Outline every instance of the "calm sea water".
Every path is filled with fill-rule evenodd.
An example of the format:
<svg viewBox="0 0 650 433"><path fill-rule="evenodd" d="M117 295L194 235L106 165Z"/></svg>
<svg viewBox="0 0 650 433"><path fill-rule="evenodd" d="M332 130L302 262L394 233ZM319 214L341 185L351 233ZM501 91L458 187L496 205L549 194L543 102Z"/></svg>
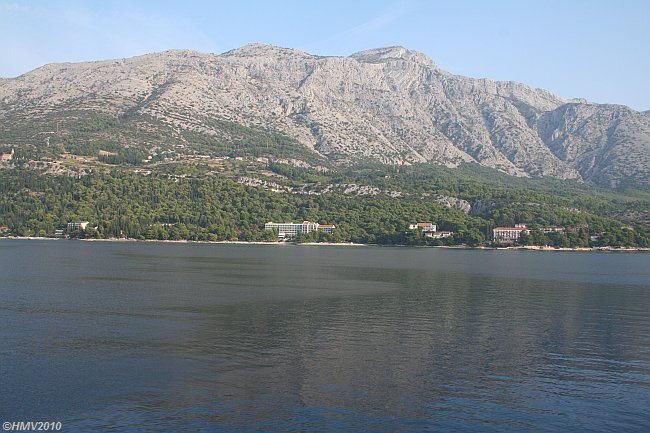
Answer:
<svg viewBox="0 0 650 433"><path fill-rule="evenodd" d="M65 431L302 432L539 431L650 431L650 254L522 252L363 247L268 246L0 240L0 421L61 420Z"/></svg>

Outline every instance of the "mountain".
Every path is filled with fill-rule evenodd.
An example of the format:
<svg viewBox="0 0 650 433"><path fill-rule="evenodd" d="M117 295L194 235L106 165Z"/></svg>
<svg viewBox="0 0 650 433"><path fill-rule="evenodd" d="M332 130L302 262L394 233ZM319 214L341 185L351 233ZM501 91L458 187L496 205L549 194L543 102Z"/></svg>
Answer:
<svg viewBox="0 0 650 433"><path fill-rule="evenodd" d="M465 162L476 162L516 176L544 176L581 180L608 187L650 187L650 114L618 105L593 104L582 100L570 100L522 84L456 76L437 67L428 56L402 47L390 47L359 52L348 57L323 57L292 49L253 44L218 55L185 50L176 50L119 60L47 65L16 78L0 80L0 146L32 147L42 153L44 147L60 142L67 152L94 143L105 151L118 152L124 147L155 155L167 149L178 153L219 153L252 148L258 154L269 148L269 156L291 156L328 162L334 165L347 165L362 161L375 161L387 164L410 164L431 161L453 167Z"/></svg>

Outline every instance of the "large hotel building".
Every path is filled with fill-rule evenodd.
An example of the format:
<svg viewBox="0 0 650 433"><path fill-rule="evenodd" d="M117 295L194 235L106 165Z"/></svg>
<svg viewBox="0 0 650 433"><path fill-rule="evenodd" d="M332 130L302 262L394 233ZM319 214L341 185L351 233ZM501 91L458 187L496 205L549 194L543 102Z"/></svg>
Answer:
<svg viewBox="0 0 650 433"><path fill-rule="evenodd" d="M530 231L525 224L521 223L515 225L515 227L498 227L493 230L493 238L495 242L504 243L516 243L520 238L522 233L529 233Z"/></svg>
<svg viewBox="0 0 650 433"><path fill-rule="evenodd" d="M316 222L303 221L302 223L279 223L269 222L265 224L265 230L278 230L278 236L283 238L288 237L295 237L299 234L306 234L311 232L320 230L326 233L331 233L335 227L334 225L314 223Z"/></svg>

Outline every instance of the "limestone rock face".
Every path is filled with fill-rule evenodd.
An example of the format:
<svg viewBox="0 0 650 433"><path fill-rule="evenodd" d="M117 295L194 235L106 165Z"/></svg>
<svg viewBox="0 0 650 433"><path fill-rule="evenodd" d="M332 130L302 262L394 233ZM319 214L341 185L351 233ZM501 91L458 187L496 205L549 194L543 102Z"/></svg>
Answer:
<svg viewBox="0 0 650 433"><path fill-rule="evenodd" d="M47 65L16 78L0 80L0 120L13 113L30 114L69 109L146 114L175 127L217 137L225 134L208 119L218 119L251 127L282 132L338 165L371 160L389 164L409 164L431 161L452 167L464 162L476 162L517 176L546 176L581 179L603 185L649 184L650 114L637 112L622 106L590 104L579 100L566 100L548 92L517 83L461 77L442 70L426 55L397 46L363 51L347 57L323 57L296 50L256 44L217 55L185 50L176 50L119 60Z"/></svg>
<svg viewBox="0 0 650 433"><path fill-rule="evenodd" d="M548 145L550 150L561 159L577 169L587 180L604 181L611 186L625 186L628 181L633 180L638 184L650 185L650 116L644 113L639 113L624 106L613 105L565 104L557 109L543 114L537 121L537 129L539 134Z"/></svg>

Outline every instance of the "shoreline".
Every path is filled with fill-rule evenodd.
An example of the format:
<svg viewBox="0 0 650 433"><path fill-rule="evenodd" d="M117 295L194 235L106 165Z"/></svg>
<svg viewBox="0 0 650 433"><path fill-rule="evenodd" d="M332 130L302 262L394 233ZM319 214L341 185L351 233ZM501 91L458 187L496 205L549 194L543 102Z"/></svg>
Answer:
<svg viewBox="0 0 650 433"><path fill-rule="evenodd" d="M386 247L434 248L447 249L486 250L501 251L536 251L549 252L553 251L568 252L650 252L650 248L636 247L613 247L609 246L597 247L578 247L574 248L562 247L536 246L518 246L496 247L481 246L473 247L465 245L437 246L395 245L366 244L360 243L337 243L329 242L319 243L313 242L299 243L283 241L203 241L181 240L157 240L149 239L143 240L128 238L84 239L72 239L45 237L28 236L24 237L12 236L8 237L0 237L0 239L57 241L68 240L91 242L111 242L134 243L163 243L186 244L206 244L247 245L274 245L283 246L287 245L298 246L341 246L364 247L373 246Z"/></svg>
<svg viewBox="0 0 650 433"><path fill-rule="evenodd" d="M314 242L308 243L299 243L283 241L205 241L183 240L168 240L146 239L120 238L92 239L73 239L46 237L28 236L18 237L20 236L8 236L6 237L0 237L0 240L4 239L21 240L65 241L103 242L120 243L163 243L186 244L219 244L242 245L280 245L278 246L290 245L301 246L299 245L314 246L372 246L375 244L365 244L349 242L347 243L336 243L328 242L318 243Z"/></svg>
<svg viewBox="0 0 650 433"><path fill-rule="evenodd" d="M474 247L480 250L480 248L498 250L523 251L553 251L576 252L650 252L650 248L638 247L613 247L609 246L597 247L574 247L576 248L562 247L536 246L518 246L514 247Z"/></svg>

